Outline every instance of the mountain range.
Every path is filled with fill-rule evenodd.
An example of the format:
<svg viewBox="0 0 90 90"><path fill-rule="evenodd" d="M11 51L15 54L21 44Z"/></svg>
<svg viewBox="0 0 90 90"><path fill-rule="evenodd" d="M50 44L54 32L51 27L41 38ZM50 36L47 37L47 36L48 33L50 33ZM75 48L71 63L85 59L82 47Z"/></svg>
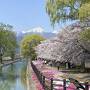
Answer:
<svg viewBox="0 0 90 90"><path fill-rule="evenodd" d="M17 40L18 42L21 41L24 36L28 34L32 35L33 34L37 34L42 36L47 39L51 38L55 36L56 36L57 32L56 31L50 32L45 32L45 30L43 28L39 27L36 28L25 30L18 32L17 33Z"/></svg>

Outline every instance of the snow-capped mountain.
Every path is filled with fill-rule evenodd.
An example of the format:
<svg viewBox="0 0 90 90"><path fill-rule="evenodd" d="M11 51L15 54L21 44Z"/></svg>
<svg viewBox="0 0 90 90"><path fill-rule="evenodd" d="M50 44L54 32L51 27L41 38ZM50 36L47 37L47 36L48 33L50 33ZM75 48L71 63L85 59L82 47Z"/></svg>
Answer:
<svg viewBox="0 0 90 90"><path fill-rule="evenodd" d="M40 33L44 32L44 29L40 27L36 27L38 28L35 28L27 30L22 31L22 33L30 33L31 32L36 33Z"/></svg>
<svg viewBox="0 0 90 90"><path fill-rule="evenodd" d="M53 31L54 32L45 32L45 30L41 27L35 27L37 28L27 29L29 30L24 30L20 32L18 32L17 39L19 42L25 35L29 34L31 35L34 34L38 34L44 37L45 38L50 38L55 36L57 32Z"/></svg>

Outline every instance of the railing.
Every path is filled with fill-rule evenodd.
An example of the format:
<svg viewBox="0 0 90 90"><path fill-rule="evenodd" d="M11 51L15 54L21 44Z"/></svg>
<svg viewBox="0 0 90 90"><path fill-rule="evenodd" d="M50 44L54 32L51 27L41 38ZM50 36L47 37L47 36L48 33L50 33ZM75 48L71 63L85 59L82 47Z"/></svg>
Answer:
<svg viewBox="0 0 90 90"><path fill-rule="evenodd" d="M43 75L31 61L31 64L32 68L36 75L38 79L42 85L45 90L66 90L70 89L68 90L76 90L72 87L68 87L67 84L68 82L70 82L65 79L62 80L53 78L49 78ZM89 90L89 86L90 86L87 81L86 83L82 83L82 84L84 87L84 89L82 90ZM56 84L55 81L58 81L63 83L61 84ZM57 89L54 87L58 86L62 89ZM78 90L80 89L75 89ZM68 89L67 89L67 88L68 88Z"/></svg>

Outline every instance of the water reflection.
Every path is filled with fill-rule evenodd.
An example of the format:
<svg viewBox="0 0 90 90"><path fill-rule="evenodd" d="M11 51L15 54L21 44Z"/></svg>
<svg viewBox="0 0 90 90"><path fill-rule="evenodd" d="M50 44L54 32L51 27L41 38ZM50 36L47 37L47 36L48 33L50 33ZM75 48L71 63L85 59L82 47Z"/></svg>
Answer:
<svg viewBox="0 0 90 90"><path fill-rule="evenodd" d="M3 68L0 68L0 90L26 90L26 62L17 62L19 63L12 64Z"/></svg>
<svg viewBox="0 0 90 90"><path fill-rule="evenodd" d="M27 67L23 66L21 72L21 83L26 86L26 71Z"/></svg>

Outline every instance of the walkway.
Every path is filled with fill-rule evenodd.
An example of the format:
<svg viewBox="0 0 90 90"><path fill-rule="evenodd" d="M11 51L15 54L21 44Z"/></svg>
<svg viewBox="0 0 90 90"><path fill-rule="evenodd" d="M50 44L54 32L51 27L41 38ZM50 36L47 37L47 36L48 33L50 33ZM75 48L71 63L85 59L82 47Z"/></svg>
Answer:
<svg viewBox="0 0 90 90"><path fill-rule="evenodd" d="M14 59L16 60L11 61L13 60L4 60L2 64L0 64L0 67L6 66L12 64L13 63L15 63L22 60L20 59Z"/></svg>

